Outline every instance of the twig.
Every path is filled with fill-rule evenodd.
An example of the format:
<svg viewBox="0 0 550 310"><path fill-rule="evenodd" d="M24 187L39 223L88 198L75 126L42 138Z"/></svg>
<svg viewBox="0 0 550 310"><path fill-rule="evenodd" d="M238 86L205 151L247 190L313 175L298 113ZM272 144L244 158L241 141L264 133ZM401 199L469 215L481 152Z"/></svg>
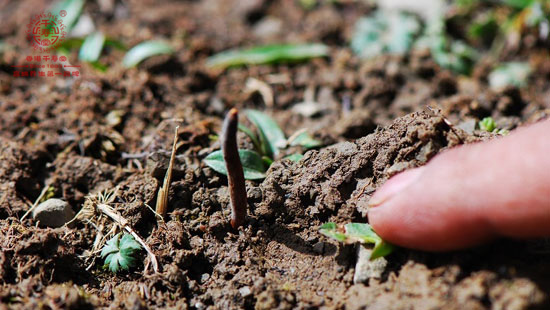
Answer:
<svg viewBox="0 0 550 310"><path fill-rule="evenodd" d="M142 238L130 227L127 219L122 216L112 208L106 204L101 203L97 205L97 209L102 212L116 222L134 237L135 240L140 243L149 255L152 266L155 273L158 273L158 263L156 257L152 251ZM145 269L147 270L147 266Z"/></svg>
<svg viewBox="0 0 550 310"><path fill-rule="evenodd" d="M160 215L163 219L166 213L168 202L168 194L170 186L172 174L173 164L175 159L176 147L178 135L177 135L179 127L178 125L175 129L173 144L169 165L164 179L163 186L159 190L157 197L156 209L156 213Z"/></svg>
<svg viewBox="0 0 550 310"><path fill-rule="evenodd" d="M49 185L46 185L43 189L38 197L35 201L34 203L28 211L24 214L20 220L21 221L22 221L38 206L39 202L44 196L49 188Z"/></svg>
<svg viewBox="0 0 550 310"><path fill-rule="evenodd" d="M247 208L247 200L244 174L238 151L237 142L238 114L238 110L234 108L228 112L224 121L221 140L222 144L223 157L225 162L228 175L228 182L230 193L230 198L232 209L231 222L231 226L235 229L242 225L245 220Z"/></svg>

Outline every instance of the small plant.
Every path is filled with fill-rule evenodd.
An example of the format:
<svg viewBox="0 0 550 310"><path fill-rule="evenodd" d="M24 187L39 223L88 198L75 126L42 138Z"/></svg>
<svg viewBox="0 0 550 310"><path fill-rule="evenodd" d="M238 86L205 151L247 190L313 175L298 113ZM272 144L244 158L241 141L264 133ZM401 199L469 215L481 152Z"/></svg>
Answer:
<svg viewBox="0 0 550 310"><path fill-rule="evenodd" d="M482 130L488 132L496 133L497 134L504 135L508 134L508 130L504 129L501 129L497 128L496 124L493 118L491 117L486 117L479 121L478 125L481 131Z"/></svg>
<svg viewBox="0 0 550 310"><path fill-rule="evenodd" d="M246 117L257 127L258 134L242 124L238 124L238 129L245 133L251 139L254 146L255 150L237 150L242 164L245 179L261 179L265 178L265 173L281 150L289 146L301 146L308 149L320 146L321 142L314 139L308 134L306 130L300 130L287 139L282 130L272 118L261 112L254 110L246 110ZM222 151L218 150L208 155L204 160L207 165L216 171L225 175L228 175ZM286 157L294 161L301 160L302 154L293 154Z"/></svg>
<svg viewBox="0 0 550 310"><path fill-rule="evenodd" d="M373 260L380 257L387 256L395 250L395 246L381 239L374 231L369 224L363 223L348 223L342 227L332 222L323 224L320 228L320 232L324 235L344 243L349 244L357 242L365 244L374 244L374 247L370 259Z"/></svg>
<svg viewBox="0 0 550 310"><path fill-rule="evenodd" d="M136 262L135 254L142 249L141 245L136 241L132 235L125 233L120 239L120 233L116 235L106 243L101 252L101 257L105 259L105 266L107 266L111 272L116 273L120 270L129 270L130 268L135 266Z"/></svg>
<svg viewBox="0 0 550 310"><path fill-rule="evenodd" d="M253 47L248 49L232 50L221 52L207 59L207 67L223 68L245 65L251 65L275 63L306 60L311 58L327 56L329 50L327 46L323 44L286 44L281 45L270 45Z"/></svg>
<svg viewBox="0 0 550 310"><path fill-rule="evenodd" d="M171 54L174 52L173 48L168 43L161 41L146 41L140 43L129 50L124 57L123 62L124 67L129 68L137 66L141 62L146 59L156 55L160 55Z"/></svg>
<svg viewBox="0 0 550 310"><path fill-rule="evenodd" d="M228 182L230 193L230 197L232 209L231 222L231 226L236 229L243 224L246 216L247 204L247 200L245 183L245 179L237 145L238 111L237 109L233 108L228 113L224 121L222 137L222 146L223 158L225 162L225 167L228 174Z"/></svg>

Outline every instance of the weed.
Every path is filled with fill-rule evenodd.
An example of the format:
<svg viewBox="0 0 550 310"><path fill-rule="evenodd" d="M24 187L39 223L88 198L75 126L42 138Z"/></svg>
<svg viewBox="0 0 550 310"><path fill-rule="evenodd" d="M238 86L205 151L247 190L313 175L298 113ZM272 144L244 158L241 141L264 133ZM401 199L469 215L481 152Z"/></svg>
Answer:
<svg viewBox="0 0 550 310"><path fill-rule="evenodd" d="M507 129L501 129L497 128L496 124L493 118L491 117L486 117L479 121L478 123L478 127L482 130L488 132L497 133L495 134L505 135L509 133Z"/></svg>
<svg viewBox="0 0 550 310"><path fill-rule="evenodd" d="M136 265L136 261L135 254L142 249L141 245L136 241L132 235L125 233L120 239L120 233L109 240L106 243L101 252L101 257L105 259L105 264L111 272L116 273L120 270L128 270Z"/></svg>
<svg viewBox="0 0 550 310"><path fill-rule="evenodd" d="M334 223L331 222L323 224L320 228L320 232L326 236L347 244L358 242L366 244L375 244L371 256L371 260L388 255L395 250L395 246L381 239L374 231L369 224L363 223L349 223L341 227Z"/></svg>

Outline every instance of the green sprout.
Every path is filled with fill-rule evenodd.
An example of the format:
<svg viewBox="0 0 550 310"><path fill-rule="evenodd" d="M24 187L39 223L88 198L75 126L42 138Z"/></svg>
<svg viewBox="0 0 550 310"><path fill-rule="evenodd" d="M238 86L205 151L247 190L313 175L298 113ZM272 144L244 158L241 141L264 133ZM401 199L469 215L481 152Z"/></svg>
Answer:
<svg viewBox="0 0 550 310"><path fill-rule="evenodd" d="M323 57L328 55L329 49L325 44L283 44L281 45L269 45L253 47L248 49L230 50L219 53L207 59L207 67L223 68L237 66L289 62L301 61L317 57Z"/></svg>
<svg viewBox="0 0 550 310"><path fill-rule="evenodd" d="M289 146L301 146L306 150L320 146L321 142L311 137L306 130L300 130L287 139L282 130L272 118L262 112L254 110L246 110L245 114L250 121L257 129L257 133L243 124L239 124L238 129L246 134L251 140L254 146L254 150L249 150L239 149L238 152L242 164L245 179L253 180L265 178L265 173L281 151ZM222 174L227 175L226 166L223 157L222 150L211 152L204 160L206 164L214 170ZM297 162L302 158L302 154L292 154L286 157L287 158Z"/></svg>
<svg viewBox="0 0 550 310"><path fill-rule="evenodd" d="M320 233L337 241L349 244L358 242L364 244L374 244L373 250L370 259L373 260L377 258L386 256L390 254L395 250L395 246L385 241L377 235L369 224L363 223L348 223L342 227L332 222L323 224L320 228Z"/></svg>
<svg viewBox="0 0 550 310"><path fill-rule="evenodd" d="M490 132L502 135L504 135L508 134L508 130L504 129L501 129L497 128L496 124L493 118L491 117L484 117L478 124L479 128L483 131Z"/></svg>
<svg viewBox="0 0 550 310"><path fill-rule="evenodd" d="M101 257L105 259L105 266L107 266L111 272L116 273L120 270L128 270L136 265L136 261L135 254L142 249L141 245L136 241L132 235L125 233L120 239L120 233L109 240L103 248L101 252Z"/></svg>
<svg viewBox="0 0 550 310"><path fill-rule="evenodd" d="M146 59L156 55L173 54L174 50L171 45L165 42L161 41L147 41L140 43L129 50L124 57L123 62L124 67L129 68L137 66L141 62Z"/></svg>

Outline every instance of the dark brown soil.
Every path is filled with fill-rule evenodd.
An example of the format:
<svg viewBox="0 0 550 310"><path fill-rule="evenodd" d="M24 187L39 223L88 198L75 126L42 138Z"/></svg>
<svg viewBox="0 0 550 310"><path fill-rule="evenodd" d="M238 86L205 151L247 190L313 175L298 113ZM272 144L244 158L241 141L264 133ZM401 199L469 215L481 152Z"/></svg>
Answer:
<svg viewBox="0 0 550 310"><path fill-rule="evenodd" d="M161 37L180 47L174 55L148 59L138 69L124 70L120 66L122 52L107 49L105 59L111 68L103 74L84 64L81 78L13 78L11 66L22 63L30 50L23 21L48 6L48 1L24 0L0 3L1 38L8 45L0 56L0 309L380 309L542 309L550 307L550 244L545 240L523 242L504 240L466 251L438 254L400 250L388 257L389 264L381 279L371 279L367 284L352 284L356 258L354 246L342 246L321 236L317 230L323 222L365 221L366 203L373 191L395 173L423 164L442 150L458 145L496 138L471 127L483 117L492 116L500 128L511 129L550 116L550 60L545 50L530 50L528 59L536 70L527 89L509 88L496 93L488 88L486 80L487 68L480 66L472 79L459 78L435 65L427 53L416 53L407 57L387 56L362 64L347 46L355 20L371 9L360 1L335 3L320 1L314 10L305 10L294 0L198 1L88 1L85 11L108 37L118 38L130 46L144 40ZM305 126L326 146L306 153L302 161L276 160L263 182L246 181L250 211L247 224L236 232L230 228L227 179L206 166L201 160L220 145L210 137L218 133L224 112L231 107L261 109L275 118L288 135ZM20 220L46 186L52 188L48 195L66 200L77 213L85 205L86 196L118 187L111 204L146 241L159 260L160 273L142 272L147 260L144 253L137 268L115 275L102 268L101 259L88 260L98 229L88 222L76 222L74 228L39 228L30 217ZM224 71L206 69L204 62L209 55L227 48L277 42L323 42L331 47L330 57L303 63L236 68ZM181 126L166 223L158 224L152 210L167 167L175 126ZM274 106L267 106L260 95L244 90L249 77L268 83L274 92ZM312 115L301 115L294 107L311 95L320 109ZM240 146L250 148L252 143L240 134Z"/></svg>

